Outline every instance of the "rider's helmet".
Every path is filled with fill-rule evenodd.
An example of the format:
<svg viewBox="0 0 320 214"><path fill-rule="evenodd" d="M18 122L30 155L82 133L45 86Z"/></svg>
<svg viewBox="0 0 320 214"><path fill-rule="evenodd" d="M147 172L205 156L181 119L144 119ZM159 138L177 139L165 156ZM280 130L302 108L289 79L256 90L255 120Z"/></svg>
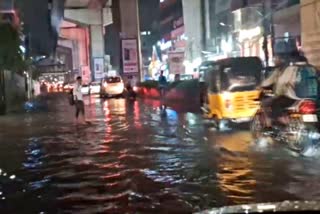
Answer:
<svg viewBox="0 0 320 214"><path fill-rule="evenodd" d="M295 52L291 52L290 55L290 62L292 63L296 63L300 62L299 63L301 62L308 63L308 60L307 59L302 52L298 51L293 51Z"/></svg>

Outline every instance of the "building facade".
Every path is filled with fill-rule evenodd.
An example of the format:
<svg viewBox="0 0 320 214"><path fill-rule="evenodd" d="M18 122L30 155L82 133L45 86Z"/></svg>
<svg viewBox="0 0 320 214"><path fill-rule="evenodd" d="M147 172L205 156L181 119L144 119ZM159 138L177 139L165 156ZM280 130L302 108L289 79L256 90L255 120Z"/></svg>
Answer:
<svg viewBox="0 0 320 214"><path fill-rule="evenodd" d="M184 64L185 58L185 51L187 44L185 34L185 28L183 12L183 0L166 0L160 3L160 40L158 43L158 47L161 52L161 60L164 65L162 69L166 71L171 78L175 75L185 73L185 68Z"/></svg>
<svg viewBox="0 0 320 214"><path fill-rule="evenodd" d="M142 58L142 62L144 69L145 73L152 59L153 50L153 46L157 44L157 43L160 39L160 1L158 0L139 0L139 12L140 26L141 46Z"/></svg>
<svg viewBox="0 0 320 214"><path fill-rule="evenodd" d="M185 62L186 66L186 73L192 74L194 69L198 67L201 64L202 52L204 48L204 29L203 14L203 10L206 9L203 4L205 2L201 0L183 0L183 11L185 15L184 18L186 45L185 54L186 58Z"/></svg>
<svg viewBox="0 0 320 214"><path fill-rule="evenodd" d="M301 25L302 43L303 51L308 59L310 63L320 68L320 1L316 0L301 0Z"/></svg>
<svg viewBox="0 0 320 214"><path fill-rule="evenodd" d="M274 52L289 52L293 49L299 47L300 35L300 19L299 0L214 0L216 1L203 0L204 8L203 6L204 34L204 44L205 58L214 60L216 59L235 56L258 56L264 61L268 60L268 64L272 64L272 56Z"/></svg>

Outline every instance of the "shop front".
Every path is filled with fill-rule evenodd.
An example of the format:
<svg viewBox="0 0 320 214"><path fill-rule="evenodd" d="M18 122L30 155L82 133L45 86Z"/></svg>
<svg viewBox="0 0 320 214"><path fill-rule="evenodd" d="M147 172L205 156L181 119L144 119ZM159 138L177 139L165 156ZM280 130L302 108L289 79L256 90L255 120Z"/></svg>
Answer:
<svg viewBox="0 0 320 214"><path fill-rule="evenodd" d="M184 64L184 60L185 50L187 45L187 41L185 35L185 30L184 21L182 16L176 18L171 21L170 29L169 33L164 34L161 40L156 44L161 52L161 56L157 62L157 60L152 62L152 77L156 80L161 70L164 71L164 75L170 80L174 80L174 76L178 74L183 74L185 71ZM156 64L158 66L153 66Z"/></svg>
<svg viewBox="0 0 320 214"><path fill-rule="evenodd" d="M265 33L265 29L261 10L261 7L249 7L247 8L242 8L229 13L227 17L226 16L222 17L219 21L219 28L217 29L222 29L220 36L216 38L217 53L218 57L220 55L228 57L241 57L256 56L260 58L265 62L266 58L266 52L264 48L264 43L267 39L268 62L268 66L272 64L272 41L270 32Z"/></svg>
<svg viewBox="0 0 320 214"><path fill-rule="evenodd" d="M239 31L238 35L238 40L240 47L240 56L246 57L251 56L256 56L260 58L264 63L266 59L265 54L265 50L263 49L263 45L265 38L263 33L263 29L260 25L256 27L251 29L243 29ZM271 36L268 36L267 39L268 60L268 65L272 65L273 64L272 60L273 56L272 45L272 41Z"/></svg>
<svg viewBox="0 0 320 214"><path fill-rule="evenodd" d="M262 61L269 65L273 64L272 59L275 52L291 52L300 48L301 44L300 37L300 26L299 22L300 12L300 6L296 1L291 4L287 4L287 1L280 0L272 4L268 4L268 1L256 0L251 0L244 4L245 1L231 0L226 1L223 0L214 2L206 1L209 8L214 4L215 10L206 10L205 18L205 34L206 38L205 55L206 59L218 59L223 57L256 56L260 57ZM266 54L268 57L268 62L266 62Z"/></svg>

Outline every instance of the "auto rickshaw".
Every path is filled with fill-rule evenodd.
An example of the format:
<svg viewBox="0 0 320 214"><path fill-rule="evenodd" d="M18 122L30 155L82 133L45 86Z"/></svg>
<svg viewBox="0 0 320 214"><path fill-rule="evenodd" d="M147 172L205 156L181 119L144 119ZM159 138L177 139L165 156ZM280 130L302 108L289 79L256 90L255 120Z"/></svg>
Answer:
<svg viewBox="0 0 320 214"><path fill-rule="evenodd" d="M229 58L217 61L205 62L200 66L200 70L204 71L205 84L207 93L204 101L204 105L203 109L205 113L205 117L215 120L219 129L227 122L240 123L249 122L257 111L259 107L259 103L257 100L260 94L260 90L255 90L261 81L262 72L263 68L261 60L257 57L237 57L235 58Z"/></svg>

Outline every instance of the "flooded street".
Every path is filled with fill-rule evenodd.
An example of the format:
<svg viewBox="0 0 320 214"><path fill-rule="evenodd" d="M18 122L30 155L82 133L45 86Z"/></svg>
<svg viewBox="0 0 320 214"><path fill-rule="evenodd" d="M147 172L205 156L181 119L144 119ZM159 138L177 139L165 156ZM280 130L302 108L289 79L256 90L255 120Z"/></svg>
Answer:
<svg viewBox="0 0 320 214"><path fill-rule="evenodd" d="M4 116L0 118L0 213L190 213L210 208L237 204L291 200L315 200L320 199L319 167L320 163L319 158L302 158L287 150L282 145L272 145L263 149L254 145L249 132L244 129L221 133L215 131L204 121L199 113L168 109L164 115L159 109L160 103L155 100L139 100L135 102L128 102L124 99L101 100L95 96L86 100L87 117L93 124L76 126L73 121L74 109L69 106L67 100L61 96L54 96L49 99L50 111L46 112Z"/></svg>

